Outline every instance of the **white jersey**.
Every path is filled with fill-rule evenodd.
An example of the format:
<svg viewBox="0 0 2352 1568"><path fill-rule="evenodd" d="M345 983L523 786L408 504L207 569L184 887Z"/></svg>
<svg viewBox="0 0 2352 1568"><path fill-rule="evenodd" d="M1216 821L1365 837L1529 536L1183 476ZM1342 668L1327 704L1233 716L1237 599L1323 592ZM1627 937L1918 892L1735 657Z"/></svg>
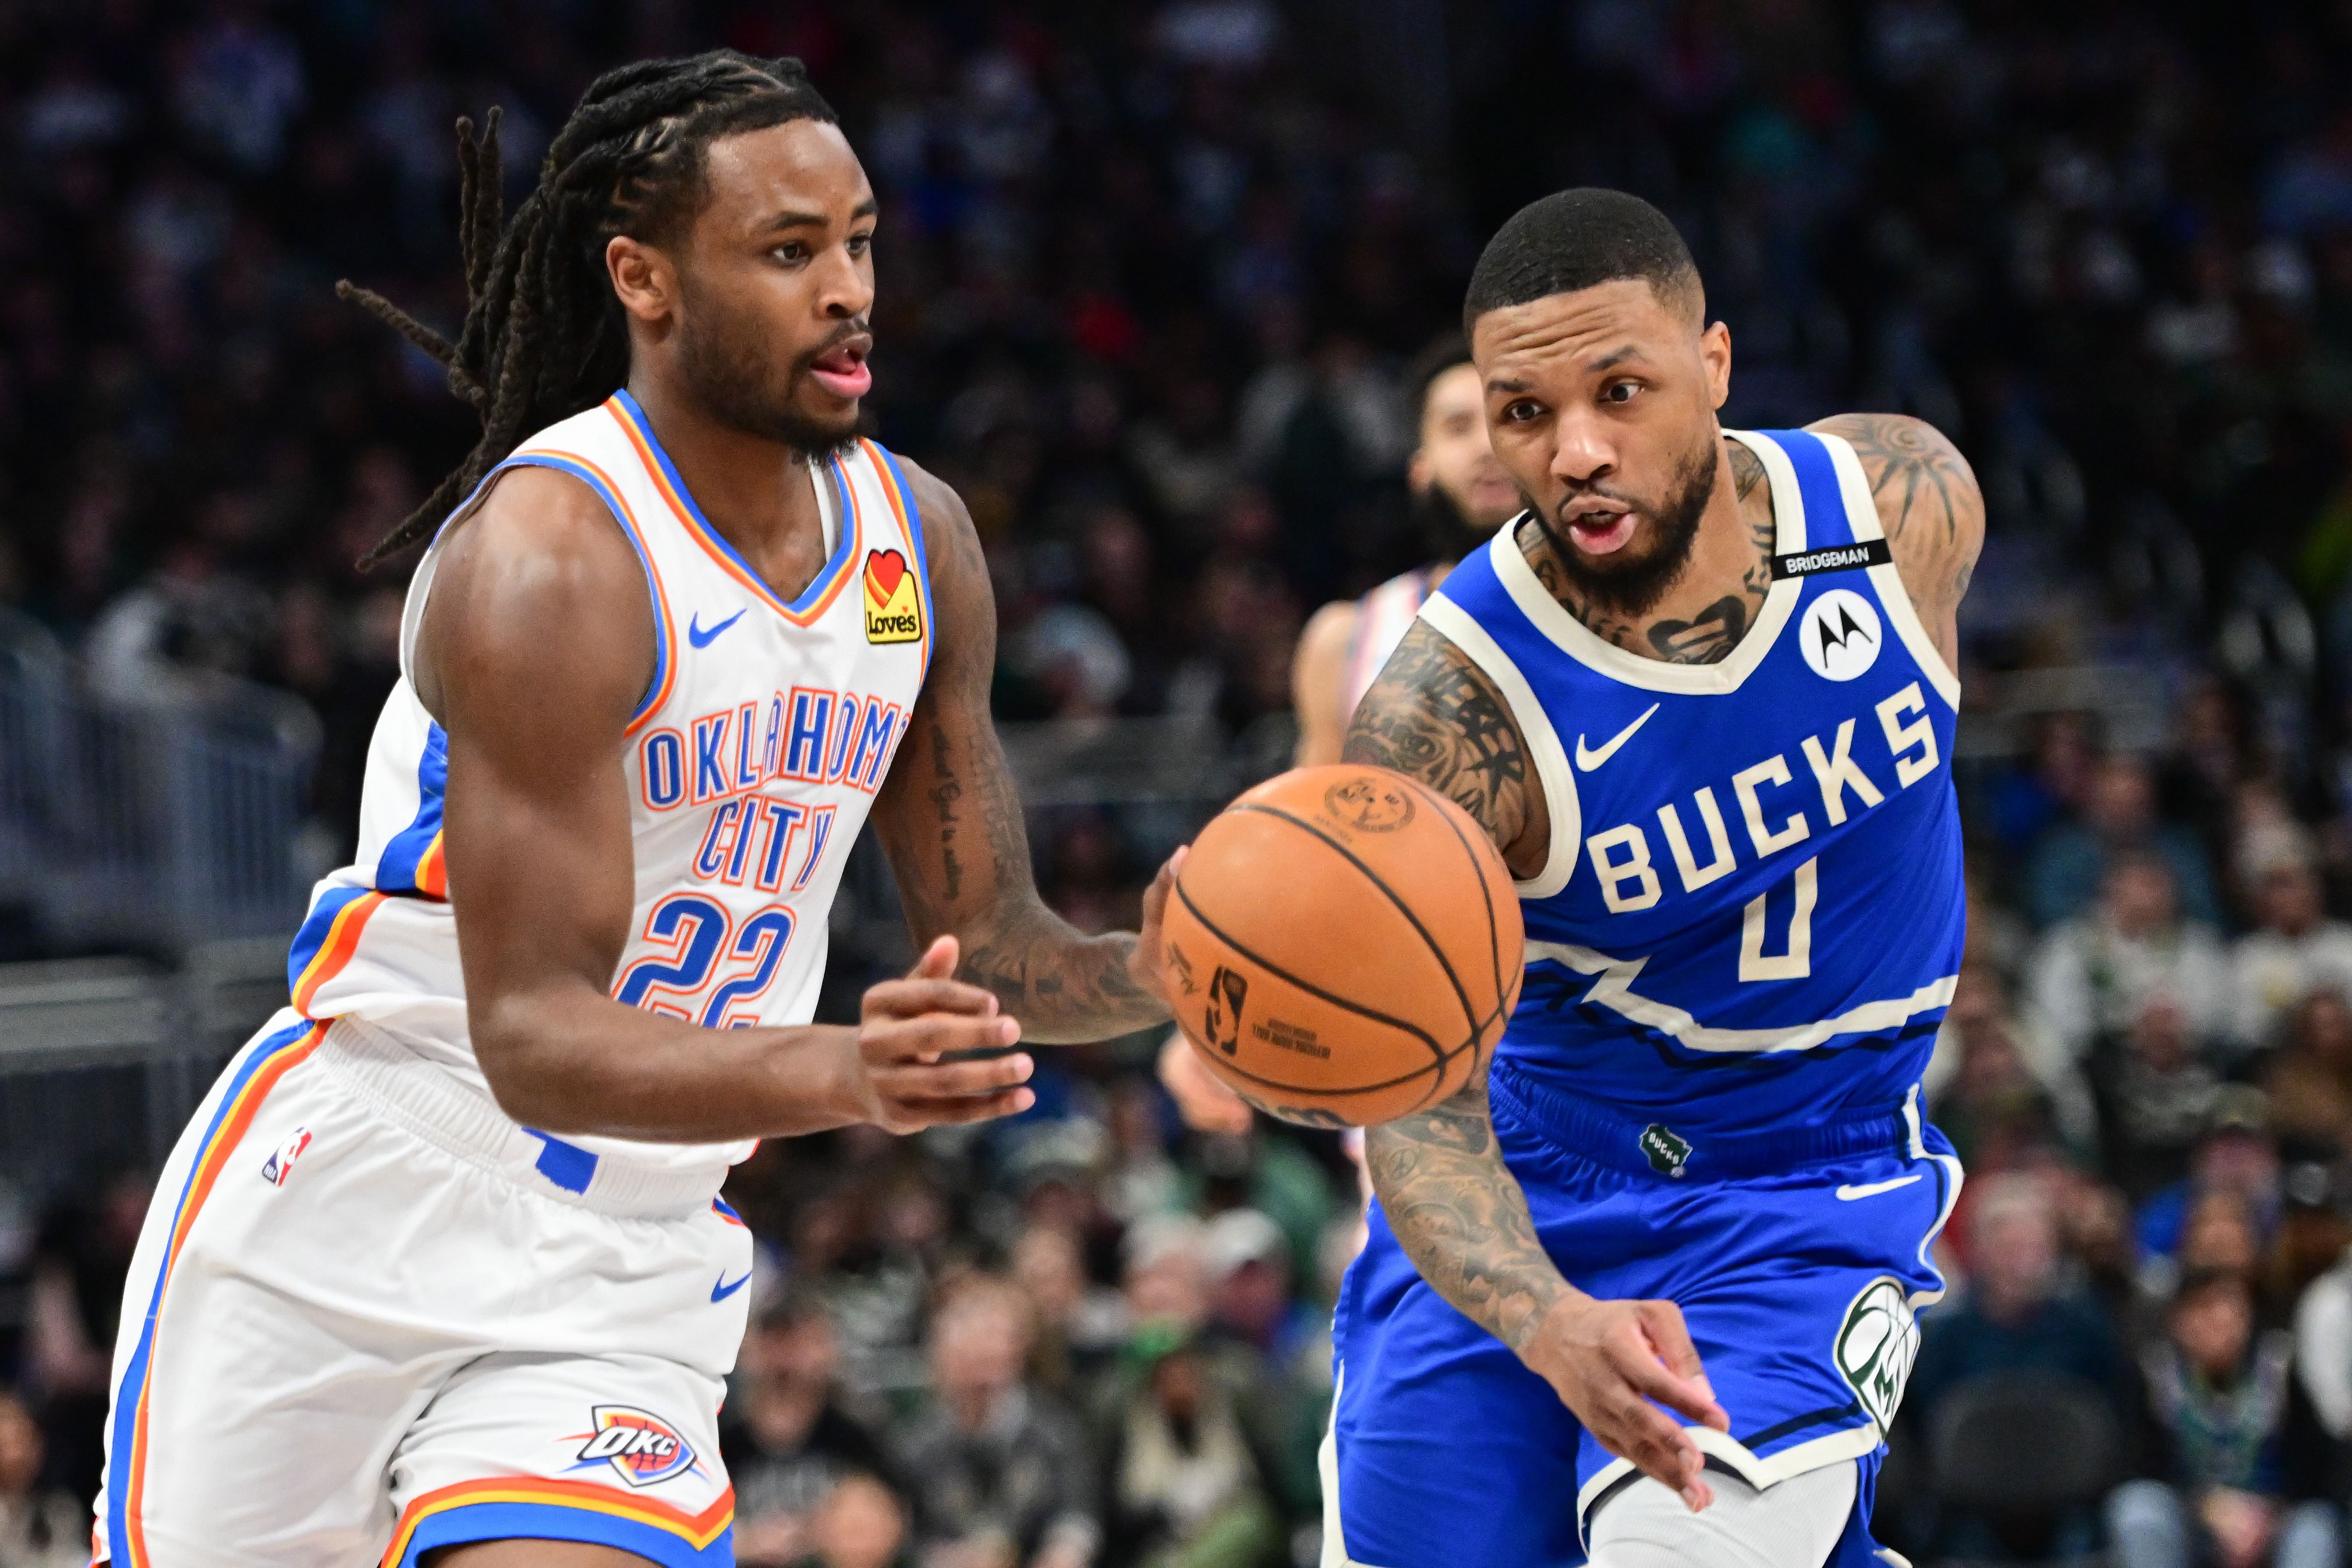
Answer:
<svg viewBox="0 0 2352 1568"><path fill-rule="evenodd" d="M1344 672L1341 695L1343 729L1417 616L1432 590L1432 570L1425 566L1408 571L1380 584L1358 600L1358 616Z"/></svg>
<svg viewBox="0 0 2352 1568"><path fill-rule="evenodd" d="M814 470L829 558L797 600L779 598L700 513L635 402L625 392L530 438L499 467L554 468L592 486L628 535L646 571L657 632L654 679L625 733L635 894L633 934L609 983L619 1001L712 1028L805 1024L813 1016L826 962L829 910L847 855L886 773L926 675L934 633L919 517L898 466L882 447L863 439ZM289 959L293 1005L309 1019L360 1018L476 1089L488 1090L472 1049L441 834L447 738L415 694L413 653L446 525L410 586L402 629L402 678L385 703L367 759L356 861L321 881ZM748 1156L751 1143L689 1146L581 1137L549 1144L635 1164L682 1169L720 1166Z"/></svg>

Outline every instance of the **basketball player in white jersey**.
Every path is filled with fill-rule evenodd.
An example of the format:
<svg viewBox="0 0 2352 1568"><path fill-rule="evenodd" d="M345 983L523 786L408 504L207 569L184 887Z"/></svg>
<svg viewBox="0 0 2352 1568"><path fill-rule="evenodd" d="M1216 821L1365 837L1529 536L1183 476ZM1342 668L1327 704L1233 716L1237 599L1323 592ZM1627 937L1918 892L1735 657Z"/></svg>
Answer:
<svg viewBox="0 0 2352 1568"><path fill-rule="evenodd" d="M471 308L454 344L371 297L483 415L482 443L378 555L438 530L410 588L398 684L373 736L356 863L322 882L290 959L291 1006L233 1059L165 1167L127 1286L94 1556L126 1568L402 1564L499 1568L729 1563L731 1501L714 1420L743 1325L752 1244L719 1188L757 1139L871 1121L897 1132L1007 1114L1032 1102L1017 1040L1097 1040L1164 1018L1152 961L1166 872L1149 898L1145 936L1084 937L1045 910L1032 885L1022 818L988 715L993 602L968 513L948 487L855 435L867 373L876 201L854 153L797 64L724 53L633 66L601 77L552 142L536 190L501 236L497 142L461 127L462 242ZM911 976L868 991L859 1027L811 1026L841 861L870 815L924 954Z"/></svg>
<svg viewBox="0 0 2352 1568"><path fill-rule="evenodd" d="M1407 370L1404 388L1417 413L1417 442L1405 475L1413 510L1433 556L1430 562L1386 581L1359 598L1328 603L1307 623L1294 656L1292 684L1298 734L1295 761L1299 767L1338 763L1349 719L1433 591L1464 554L1486 542L1524 506L1523 497L1493 453L1485 415L1483 388L1465 338L1454 331L1427 344ZM1239 1133L1252 1123L1249 1106L1204 1068L1176 1030L1162 1045L1158 1071L1190 1126L1201 1131ZM1361 1140L1350 1134L1349 1148L1360 1149Z"/></svg>

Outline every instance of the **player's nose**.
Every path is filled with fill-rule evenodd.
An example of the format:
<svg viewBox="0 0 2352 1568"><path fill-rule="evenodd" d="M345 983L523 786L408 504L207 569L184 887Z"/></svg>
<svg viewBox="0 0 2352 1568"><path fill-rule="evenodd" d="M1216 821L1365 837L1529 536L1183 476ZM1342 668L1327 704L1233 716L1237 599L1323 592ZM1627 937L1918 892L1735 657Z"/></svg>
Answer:
<svg viewBox="0 0 2352 1568"><path fill-rule="evenodd" d="M846 320L863 317L870 311L875 299L875 286L869 270L860 266L845 247L831 247L818 262L818 307L828 320Z"/></svg>
<svg viewBox="0 0 2352 1568"><path fill-rule="evenodd" d="M1615 455L1612 435L1601 421L1570 414L1557 420L1549 470L1557 480L1571 485L1583 485L1596 481L1613 470Z"/></svg>

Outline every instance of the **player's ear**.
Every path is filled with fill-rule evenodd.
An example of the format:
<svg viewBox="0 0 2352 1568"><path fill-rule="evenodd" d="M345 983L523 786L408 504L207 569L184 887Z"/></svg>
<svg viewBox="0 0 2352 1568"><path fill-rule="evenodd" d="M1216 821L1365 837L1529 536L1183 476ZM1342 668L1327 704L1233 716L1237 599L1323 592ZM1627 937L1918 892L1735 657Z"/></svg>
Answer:
<svg viewBox="0 0 2352 1568"><path fill-rule="evenodd" d="M605 257L608 274L619 300L630 315L649 325L658 323L672 311L676 297L675 272L669 258L657 249L626 235L616 235L608 241Z"/></svg>
<svg viewBox="0 0 2352 1568"><path fill-rule="evenodd" d="M1727 323L1717 319L1705 328L1700 338L1700 353L1707 378L1710 406L1719 410L1727 400L1731 363L1730 334Z"/></svg>

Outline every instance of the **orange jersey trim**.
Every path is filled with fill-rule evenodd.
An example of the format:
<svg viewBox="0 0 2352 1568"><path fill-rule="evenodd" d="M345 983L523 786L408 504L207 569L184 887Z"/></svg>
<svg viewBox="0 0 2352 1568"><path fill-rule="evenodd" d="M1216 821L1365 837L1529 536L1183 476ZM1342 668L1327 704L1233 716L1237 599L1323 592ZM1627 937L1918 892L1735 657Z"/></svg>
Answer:
<svg viewBox="0 0 2352 1568"><path fill-rule="evenodd" d="M305 968L291 994L292 1005L306 1016L318 990L347 966L355 952L368 921L391 895L372 890L354 900L336 914L319 952ZM438 853L437 837L433 851Z"/></svg>
<svg viewBox="0 0 2352 1568"><path fill-rule="evenodd" d="M706 1549L733 1522L734 1497L731 1487L699 1514L690 1515L677 1507L650 1499L635 1498L613 1489L590 1483L517 1475L455 1484L418 1496L404 1511L382 1563L383 1568L396 1568L418 1528L430 1517L462 1507L496 1502L532 1503L604 1514L659 1529L687 1541L697 1552Z"/></svg>
<svg viewBox="0 0 2352 1568"><path fill-rule="evenodd" d="M682 527L713 562L767 606L796 626L811 626L829 610L855 574L862 553L862 529L849 540L849 548L841 552L828 584L821 578L803 595L817 591L818 596L806 610L796 611L758 575L748 570L700 520L693 504L671 480L646 430L630 414L616 396L604 405L635 449L643 468ZM845 474L843 490L855 495Z"/></svg>
<svg viewBox="0 0 2352 1568"><path fill-rule="evenodd" d="M314 1053L329 1025L320 1021L298 1042L278 1052L247 1080L200 1156L168 1244L154 1310L158 1321L173 1269L194 1223L230 1156L234 1153L264 1100L285 1074ZM131 1568L149 1568L152 1562L142 1535L142 1514L150 1400L157 1355L150 1344L145 1375L137 1396L124 1514L127 1539L119 1544Z"/></svg>
<svg viewBox="0 0 2352 1568"><path fill-rule="evenodd" d="M666 703L676 684L678 662L671 608L646 531L611 475L598 465L578 453L551 449L529 448L514 453L507 461L541 458L546 466L574 465L593 476L611 505L617 508L650 579L657 616L657 658L661 668L660 685L646 700L641 710L624 731L624 739L635 736ZM629 423L614 409L625 431Z"/></svg>
<svg viewBox="0 0 2352 1568"><path fill-rule="evenodd" d="M870 439L860 437L860 446L873 472L877 475L900 532L908 546L908 561L915 571L922 573L927 563L927 555L916 535L917 529L890 466L883 460L878 448ZM934 628L931 623L935 610L930 599L927 580L917 584L927 612L922 617L920 649L923 669L927 674L932 653Z"/></svg>

